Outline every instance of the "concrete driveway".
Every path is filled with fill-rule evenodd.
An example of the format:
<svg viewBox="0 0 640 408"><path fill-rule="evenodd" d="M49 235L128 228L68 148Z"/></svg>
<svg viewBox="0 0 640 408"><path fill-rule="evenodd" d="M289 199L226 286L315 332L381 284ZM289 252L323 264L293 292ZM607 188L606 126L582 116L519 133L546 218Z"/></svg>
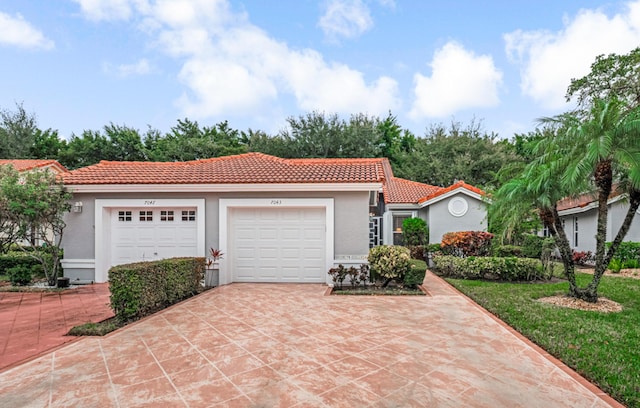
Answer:
<svg viewBox="0 0 640 408"><path fill-rule="evenodd" d="M425 281L431 297L390 297L324 296L325 286L310 284L233 284L212 290L102 338L86 338L0 374L0 405L11 407L56 407L60 406L109 407L159 406L166 407L372 407L605 407L621 406L570 370L547 356L436 277L428 273Z"/></svg>

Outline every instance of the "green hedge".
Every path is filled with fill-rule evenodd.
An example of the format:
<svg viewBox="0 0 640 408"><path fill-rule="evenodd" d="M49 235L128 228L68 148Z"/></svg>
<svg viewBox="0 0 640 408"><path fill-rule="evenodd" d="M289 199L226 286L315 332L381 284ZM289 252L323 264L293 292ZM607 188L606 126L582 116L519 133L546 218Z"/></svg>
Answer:
<svg viewBox="0 0 640 408"><path fill-rule="evenodd" d="M493 255L496 257L522 257L522 247L513 245L498 245L493 250Z"/></svg>
<svg viewBox="0 0 640 408"><path fill-rule="evenodd" d="M0 274L8 274L8 270L18 267L23 267L40 275L42 274L42 268L40 262L27 254L22 252L10 252L6 254L0 255Z"/></svg>
<svg viewBox="0 0 640 408"><path fill-rule="evenodd" d="M109 272L109 279L111 295L111 306L116 316L122 320L131 320L140 318L155 312L193 295L199 291L204 274L205 266L205 258L174 258L157 261L136 263L116 266L111 268Z"/></svg>
<svg viewBox="0 0 640 408"><path fill-rule="evenodd" d="M543 245L544 237L539 236L532 234L524 234L523 237L522 252L522 256L529 258L540 259L542 251Z"/></svg>
<svg viewBox="0 0 640 408"><path fill-rule="evenodd" d="M613 259L616 259L624 263L628 261L640 261L640 242L625 241L620 243L616 252ZM611 246L611 241L606 243L607 251Z"/></svg>
<svg viewBox="0 0 640 408"><path fill-rule="evenodd" d="M462 258L454 256L442 255L438 255L433 258L434 268L441 274L450 277L469 279L488 279L510 281L528 281L542 279L542 273L541 262L537 260L525 258L507 257L472 257Z"/></svg>

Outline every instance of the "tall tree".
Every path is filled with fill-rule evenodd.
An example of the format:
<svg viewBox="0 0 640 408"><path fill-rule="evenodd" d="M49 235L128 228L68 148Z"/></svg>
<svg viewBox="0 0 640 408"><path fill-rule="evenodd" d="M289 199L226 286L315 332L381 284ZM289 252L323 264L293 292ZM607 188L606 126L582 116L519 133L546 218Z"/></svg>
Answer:
<svg viewBox="0 0 640 408"><path fill-rule="evenodd" d="M431 126L427 131L425 137L416 139L414 149L401 155L394 165L394 171L398 176L412 180L440 186L449 186L457 180L464 180L468 183L486 188L492 187L498 171L508 163L522 160L513 152L513 148L507 144L497 142L497 135L484 133L478 123L473 122L464 128L460 123L452 123L449 128L441 124Z"/></svg>
<svg viewBox="0 0 640 408"><path fill-rule="evenodd" d="M610 100L594 99L588 118L583 118L574 114L566 114L551 118L542 118L541 122L547 124L556 124L561 127L556 139L564 154L557 160L564 163L565 171L562 178L562 190L569 195L576 192L574 187L584 180L589 180L597 196L598 208L596 242L596 260L595 273L587 288L577 288L572 295L591 302L597 301L599 283L619 245L627 233L640 204L640 106L630 110L626 103L614 97ZM605 245L608 217L608 201L614 185L614 181L625 181L617 186L629 196L629 206L625 218L608 250Z"/></svg>
<svg viewBox="0 0 640 408"><path fill-rule="evenodd" d="M591 66L590 74L578 79L572 79L565 98L569 101L576 96L579 106L588 110L595 99L609 100L615 98L625 101L630 109L640 106L640 47L633 49L629 54L621 55L615 54L599 55Z"/></svg>
<svg viewBox="0 0 640 408"><path fill-rule="evenodd" d="M16 104L16 111L0 110L0 158L29 158L31 148L34 142L35 134L37 130L37 123L35 115L27 113L22 104Z"/></svg>
<svg viewBox="0 0 640 408"><path fill-rule="evenodd" d="M47 170L41 171L32 171L19 173L10 166L3 166L0 182L0 196L2 201L0 219L7 220L15 230L18 239L29 242L33 249L40 249L25 252L31 257L40 262L49 285L55 286L59 270L59 263L62 253L60 246L65 226L64 215L70 208L69 201L71 197L55 174ZM42 242L44 248L39 247Z"/></svg>

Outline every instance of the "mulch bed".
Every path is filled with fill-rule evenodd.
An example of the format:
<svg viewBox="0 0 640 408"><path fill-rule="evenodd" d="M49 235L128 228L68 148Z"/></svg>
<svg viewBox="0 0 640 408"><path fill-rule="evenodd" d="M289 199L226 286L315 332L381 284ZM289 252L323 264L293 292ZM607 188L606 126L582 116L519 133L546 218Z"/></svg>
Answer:
<svg viewBox="0 0 640 408"><path fill-rule="evenodd" d="M619 312L623 310L622 306L618 303L602 297L599 297L596 303L587 302L583 300L565 296L554 296L537 299L540 302L547 303L562 307L587 311L595 311L605 313Z"/></svg>
<svg viewBox="0 0 640 408"><path fill-rule="evenodd" d="M429 293L420 285L415 289L398 286L392 286L382 287L378 285L371 285L369 286L360 286L353 288L350 286L345 286L342 288L338 288L334 287L331 292L331 295L350 295L373 296L423 296Z"/></svg>

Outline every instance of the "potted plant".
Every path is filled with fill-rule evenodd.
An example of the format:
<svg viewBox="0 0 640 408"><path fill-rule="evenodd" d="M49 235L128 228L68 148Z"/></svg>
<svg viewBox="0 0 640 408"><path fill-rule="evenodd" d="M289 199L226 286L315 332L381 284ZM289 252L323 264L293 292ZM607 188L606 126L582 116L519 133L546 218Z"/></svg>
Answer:
<svg viewBox="0 0 640 408"><path fill-rule="evenodd" d="M209 255L206 265L207 267L205 273L205 287L213 287L219 285L219 262L223 257L224 254L218 249L210 248Z"/></svg>

